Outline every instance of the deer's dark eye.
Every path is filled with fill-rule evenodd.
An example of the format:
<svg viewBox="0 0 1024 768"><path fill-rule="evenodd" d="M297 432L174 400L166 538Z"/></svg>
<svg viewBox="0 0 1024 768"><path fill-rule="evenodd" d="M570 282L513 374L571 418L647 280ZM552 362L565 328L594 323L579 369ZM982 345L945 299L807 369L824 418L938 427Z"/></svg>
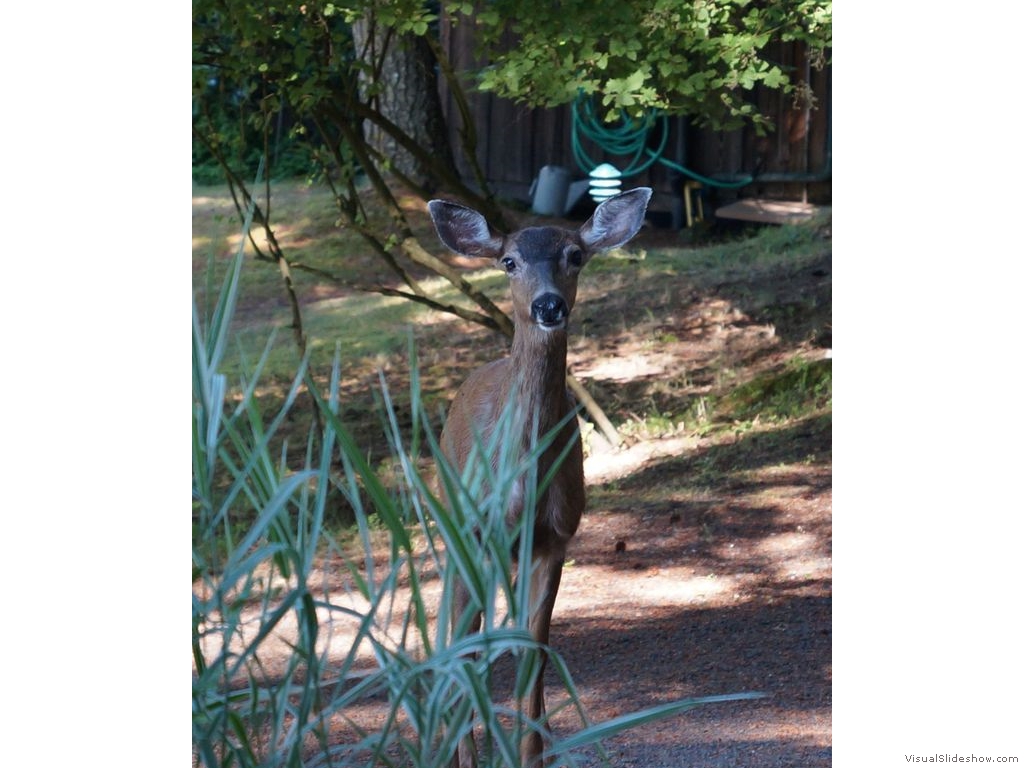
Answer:
<svg viewBox="0 0 1024 768"><path fill-rule="evenodd" d="M578 248L572 248L567 255L567 261L569 265L577 268L583 265L583 252Z"/></svg>
<svg viewBox="0 0 1024 768"><path fill-rule="evenodd" d="M510 257L506 257L501 260L502 266L508 274L512 274L516 271L517 267L515 260Z"/></svg>

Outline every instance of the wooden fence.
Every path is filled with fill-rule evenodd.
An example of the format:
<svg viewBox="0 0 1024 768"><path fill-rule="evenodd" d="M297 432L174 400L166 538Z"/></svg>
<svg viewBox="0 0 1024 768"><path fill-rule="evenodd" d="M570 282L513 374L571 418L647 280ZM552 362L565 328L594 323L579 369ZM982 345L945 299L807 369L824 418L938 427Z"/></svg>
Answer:
<svg viewBox="0 0 1024 768"><path fill-rule="evenodd" d="M705 185L701 193L713 208L738 199L751 198L795 201L827 205L831 203L831 66L814 67L799 44L777 44L770 56L810 86L802 100L763 88L754 93L759 108L775 124L775 130L761 137L750 127L727 132L696 128L688 118L671 118L663 157L703 176L726 182L752 176L755 181L735 190ZM478 132L477 157L487 179L501 196L529 203L531 185L544 165L567 167L575 180L585 178L587 173L575 163L572 147L572 114L569 106L552 109L532 109L489 94L474 92L467 86L470 112ZM647 170L624 181L624 187L647 185L655 189L652 211L677 211L684 179L679 172L657 162ZM447 26L441 40L457 72L470 72L478 66L471 53L470 25ZM460 121L451 93L442 84L442 102L453 147L458 145ZM584 139L582 147L594 161L623 165L629 158L612 158ZM463 178L473 178L468 164L462 155L456 161Z"/></svg>

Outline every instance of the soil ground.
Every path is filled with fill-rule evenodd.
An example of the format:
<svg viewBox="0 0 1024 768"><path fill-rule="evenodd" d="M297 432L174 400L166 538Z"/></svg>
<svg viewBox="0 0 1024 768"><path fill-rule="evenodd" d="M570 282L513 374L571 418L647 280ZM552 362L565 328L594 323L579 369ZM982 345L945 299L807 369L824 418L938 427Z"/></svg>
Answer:
<svg viewBox="0 0 1024 768"><path fill-rule="evenodd" d="M590 719L599 721L684 697L756 691L767 695L759 700L715 704L630 731L604 743L615 767L831 766L831 405L784 420L737 422L735 429L695 430L692 417L702 399L794 360L827 361L831 344L831 249L826 231L820 257L795 265L717 274L713 280L686 274L580 287L569 364L617 423L631 425L624 448L612 451L594 438L587 464L589 508L571 548L553 619L551 643L567 662ZM443 402L474 365L503 353L501 340L463 323L446 332L443 350L421 349L425 391ZM678 239L677 233L645 231L636 242L647 249ZM347 382L349 396L366 395L369 376ZM569 734L578 723L567 713L555 721L556 729ZM389 380L401 379L401 363L392 363ZM684 414L688 417L651 420L650 414Z"/></svg>
<svg viewBox="0 0 1024 768"><path fill-rule="evenodd" d="M679 455L655 460L620 483L617 501L590 511L570 553L576 564L566 572L553 624L553 641L566 658L591 716L598 721L678 698L748 691L766 692L764 700L713 704L625 734L605 745L617 766L831 766L831 497L829 468L822 463L794 463L791 447L779 444L760 453L760 462L745 480L724 480L698 501L649 501L680 477L686 477L709 450L726 462L742 457L739 446L696 444ZM807 424L791 436L807 456L827 457L831 447L831 433L821 424Z"/></svg>

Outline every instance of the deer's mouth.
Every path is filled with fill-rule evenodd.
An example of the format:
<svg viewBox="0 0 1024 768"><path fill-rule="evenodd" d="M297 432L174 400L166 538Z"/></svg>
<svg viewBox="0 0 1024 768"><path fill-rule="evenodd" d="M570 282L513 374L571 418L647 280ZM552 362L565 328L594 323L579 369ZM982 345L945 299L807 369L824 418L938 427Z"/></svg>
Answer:
<svg viewBox="0 0 1024 768"><path fill-rule="evenodd" d="M549 332L567 329L567 320L564 319L556 322L539 322L535 323L543 330Z"/></svg>

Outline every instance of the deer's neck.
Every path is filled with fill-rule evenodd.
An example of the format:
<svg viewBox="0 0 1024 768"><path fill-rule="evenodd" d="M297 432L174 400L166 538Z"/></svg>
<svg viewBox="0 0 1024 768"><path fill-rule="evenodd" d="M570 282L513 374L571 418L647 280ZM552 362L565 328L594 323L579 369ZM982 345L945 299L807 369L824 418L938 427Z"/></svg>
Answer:
<svg viewBox="0 0 1024 768"><path fill-rule="evenodd" d="M537 416L538 434L543 434L555 426L567 413L566 381L567 335L565 331L546 332L531 325L524 328L517 328L513 340L511 355L511 370L518 383L518 395L528 427L532 428L535 413Z"/></svg>

